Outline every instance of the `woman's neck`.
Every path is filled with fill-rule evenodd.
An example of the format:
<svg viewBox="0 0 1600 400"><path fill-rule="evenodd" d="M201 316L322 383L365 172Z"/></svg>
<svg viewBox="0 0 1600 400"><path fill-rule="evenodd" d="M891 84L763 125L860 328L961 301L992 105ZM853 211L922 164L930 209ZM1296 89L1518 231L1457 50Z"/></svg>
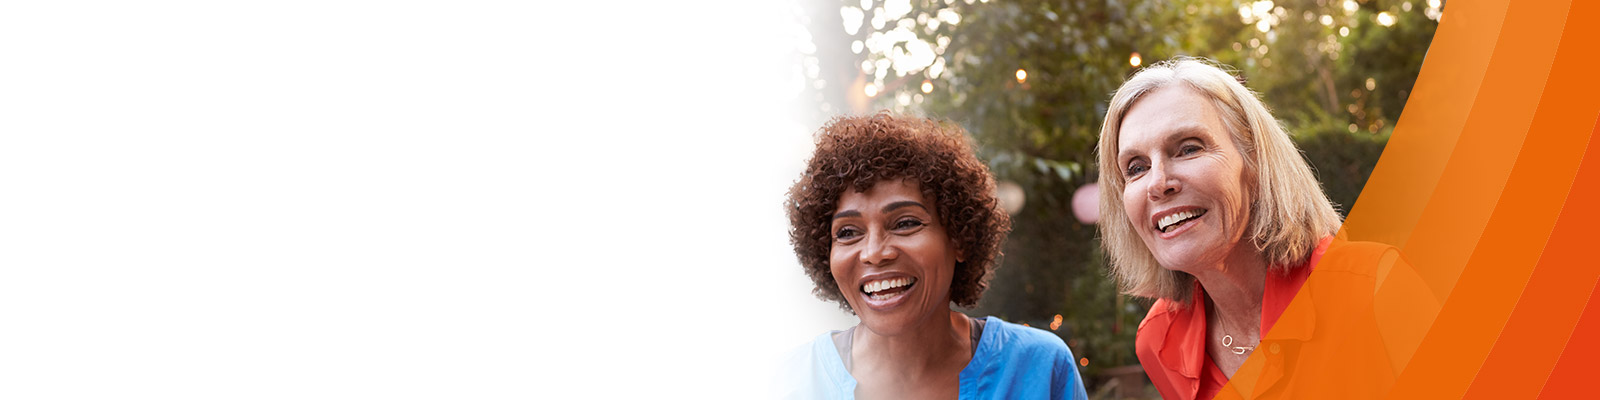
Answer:
<svg viewBox="0 0 1600 400"><path fill-rule="evenodd" d="M855 368L886 369L898 370L892 374L905 377L910 381L916 381L923 376L948 372L959 361L957 372L971 359L970 322L966 315L953 311L947 311L945 316L931 316L924 322L898 335L892 336L879 335L861 326L854 332L852 356Z"/></svg>
<svg viewBox="0 0 1600 400"><path fill-rule="evenodd" d="M1216 312L1216 316L1223 324L1232 328L1252 332L1259 330L1261 321L1261 312L1266 278L1268 271L1268 264L1262 256L1249 246L1239 246L1247 248L1234 253L1216 267L1197 272L1193 275L1199 281Z"/></svg>

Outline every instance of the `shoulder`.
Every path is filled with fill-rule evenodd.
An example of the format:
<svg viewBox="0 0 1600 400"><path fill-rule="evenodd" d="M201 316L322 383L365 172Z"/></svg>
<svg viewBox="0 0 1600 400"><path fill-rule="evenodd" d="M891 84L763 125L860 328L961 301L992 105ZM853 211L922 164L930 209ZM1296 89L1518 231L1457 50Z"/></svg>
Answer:
<svg viewBox="0 0 1600 400"><path fill-rule="evenodd" d="M1340 272L1365 277L1375 277L1380 275L1380 270L1385 268L1399 258L1399 250L1393 246L1384 243L1360 241L1348 241L1336 239L1323 242L1314 253L1313 268L1318 271Z"/></svg>
<svg viewBox="0 0 1600 400"><path fill-rule="evenodd" d="M1148 340L1164 337L1164 333L1171 329L1175 321L1176 321L1190 310L1182 308L1178 302L1163 298L1158 300L1152 305L1144 318L1140 323L1136 332L1136 347L1146 347Z"/></svg>
<svg viewBox="0 0 1600 400"><path fill-rule="evenodd" d="M1175 352L1167 351L1168 341L1190 336L1192 330L1205 328L1193 326L1194 308L1169 299L1158 299L1151 307L1145 318L1141 322L1135 334L1135 355L1148 372L1155 374L1154 370L1170 368L1181 363L1181 359L1172 359L1176 355L1181 357L1181 351Z"/></svg>
<svg viewBox="0 0 1600 400"><path fill-rule="evenodd" d="M1178 311L1176 302L1164 298L1158 300L1151 306L1143 320L1139 324L1138 331L1143 332L1147 326L1163 326L1170 325L1171 320L1176 317Z"/></svg>
<svg viewBox="0 0 1600 400"><path fill-rule="evenodd" d="M804 376L817 375L825 377L838 357L831 340L832 331L823 333L802 345L796 346L788 351L784 357L784 364L786 375L797 376Z"/></svg>
<svg viewBox="0 0 1600 400"><path fill-rule="evenodd" d="M1086 394L1073 354L1063 340L1054 333L1040 329L1013 324L994 317L989 318L974 359L963 372L963 391L970 385L979 398L1063 398L1084 399Z"/></svg>
<svg viewBox="0 0 1600 400"><path fill-rule="evenodd" d="M807 343L793 348L785 355L783 364L778 368L780 373L772 379L770 397L788 399L840 398L840 394L853 392L854 381L845 370L832 342L833 331L823 333Z"/></svg>
<svg viewBox="0 0 1600 400"><path fill-rule="evenodd" d="M1204 320L1196 321L1194 302L1188 305L1168 299L1157 299L1135 333L1135 353L1140 365L1151 382L1164 397L1176 397L1176 388L1190 385L1190 378L1182 372L1186 365L1193 365L1196 356L1203 357L1203 351L1196 352L1194 340L1204 334Z"/></svg>
<svg viewBox="0 0 1600 400"><path fill-rule="evenodd" d="M1065 354L1069 359L1071 356L1070 350L1062 339L1055 334L1041 329L1024 326L1008 322L996 317L988 317L988 323L993 327L986 329L984 336L995 335L996 343L1007 352L1016 351L1023 351L1037 355L1054 353Z"/></svg>
<svg viewBox="0 0 1600 400"><path fill-rule="evenodd" d="M976 357L1003 364L1034 365L1044 366L1054 364L1056 368L1075 364L1075 359L1071 351L1062 339L1054 333L1048 331L1007 322L995 317L988 317L988 325L985 329L976 352Z"/></svg>

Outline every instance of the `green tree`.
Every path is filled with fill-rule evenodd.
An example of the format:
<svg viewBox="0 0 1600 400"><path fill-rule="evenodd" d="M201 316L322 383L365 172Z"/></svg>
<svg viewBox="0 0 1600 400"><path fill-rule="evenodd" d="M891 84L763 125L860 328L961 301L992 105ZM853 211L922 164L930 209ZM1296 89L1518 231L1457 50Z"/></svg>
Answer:
<svg viewBox="0 0 1600 400"><path fill-rule="evenodd" d="M818 43L817 98L825 112L891 109L952 120L971 133L997 177L1023 187L1026 204L1016 215L1001 267L976 312L1057 331L1088 364L1082 370L1092 389L1104 384L1103 368L1134 364L1133 334L1150 301L1120 295L1107 271L1094 226L1081 223L1072 215L1071 198L1077 189L1096 180L1094 148L1110 95L1127 77L1149 63L1182 55L1207 57L1232 66L1286 126L1316 168L1332 200L1343 205L1353 204L1402 110L1443 9L1439 2L1385 0L1181 1L1111 0L1081 1L1011 0L849 0L810 10L810 29Z"/></svg>

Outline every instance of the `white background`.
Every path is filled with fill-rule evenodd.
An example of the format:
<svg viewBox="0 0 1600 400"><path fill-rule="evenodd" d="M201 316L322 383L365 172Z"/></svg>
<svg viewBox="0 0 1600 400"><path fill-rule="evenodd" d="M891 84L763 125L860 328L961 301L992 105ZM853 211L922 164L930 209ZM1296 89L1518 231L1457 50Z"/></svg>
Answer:
<svg viewBox="0 0 1600 400"><path fill-rule="evenodd" d="M813 297L788 245L782 199L809 153L815 122L796 115L795 106L793 3L725 0L678 2L319 1L10 2L0 8L0 399L86 398L237 399L266 398L760 398L778 356L825 330L843 328L853 320Z"/></svg>

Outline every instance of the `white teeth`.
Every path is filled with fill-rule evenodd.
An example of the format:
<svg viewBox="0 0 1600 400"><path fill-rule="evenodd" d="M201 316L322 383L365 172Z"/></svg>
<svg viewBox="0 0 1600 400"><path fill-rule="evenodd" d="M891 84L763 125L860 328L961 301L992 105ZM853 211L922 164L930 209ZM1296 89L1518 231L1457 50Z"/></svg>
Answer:
<svg viewBox="0 0 1600 400"><path fill-rule="evenodd" d="M870 294L886 290L910 285L913 281L909 278L894 278L892 279L880 280L867 283L863 287L863 291Z"/></svg>
<svg viewBox="0 0 1600 400"><path fill-rule="evenodd" d="M1203 214L1204 210L1187 210L1185 211L1177 212L1164 217L1158 222L1158 229L1163 232L1167 231L1174 225L1181 221Z"/></svg>

